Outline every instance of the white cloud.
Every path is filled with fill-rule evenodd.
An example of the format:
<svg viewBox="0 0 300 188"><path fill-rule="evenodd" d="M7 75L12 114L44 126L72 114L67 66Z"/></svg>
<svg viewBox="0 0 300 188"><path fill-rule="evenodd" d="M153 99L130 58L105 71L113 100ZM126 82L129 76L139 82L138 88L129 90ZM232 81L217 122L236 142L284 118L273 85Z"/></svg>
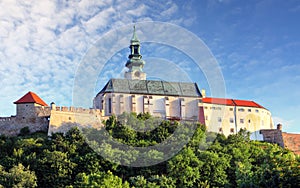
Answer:
<svg viewBox="0 0 300 188"><path fill-rule="evenodd" d="M14 113L14 105L9 105L30 90L34 91L49 103L53 101L60 105L71 105L73 81L77 67L88 49L104 34L111 29L130 24L135 21L156 20L167 21L172 22L172 16L178 13L177 5L170 1L166 3L159 3L155 1L148 1L144 3L135 0L129 1L93 1L89 0L69 1L53 1L49 0L37 1L2 0L0 4L1 9L0 14L0 74L1 78L0 81L1 89L0 96L1 100L0 115L9 115ZM120 76L118 72L112 71L107 75ZM121 65L125 63L127 56L124 56ZM160 17L160 12L164 12L165 17ZM110 48L110 43L105 47ZM130 42L128 38L125 42ZM184 23L183 19L180 23Z"/></svg>

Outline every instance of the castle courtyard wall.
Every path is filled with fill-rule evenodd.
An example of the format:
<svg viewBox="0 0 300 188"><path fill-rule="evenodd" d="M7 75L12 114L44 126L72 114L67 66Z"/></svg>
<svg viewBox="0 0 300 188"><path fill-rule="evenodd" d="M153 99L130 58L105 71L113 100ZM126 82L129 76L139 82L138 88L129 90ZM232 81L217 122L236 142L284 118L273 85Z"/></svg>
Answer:
<svg viewBox="0 0 300 188"><path fill-rule="evenodd" d="M25 127L29 128L30 132L34 132L41 131L46 132L48 131L49 121L50 111L50 107L46 107L38 105L28 104L18 104L17 107L17 114L16 116L6 117L0 117L0 135L13 136L15 136L19 134L21 129Z"/></svg>
<svg viewBox="0 0 300 188"><path fill-rule="evenodd" d="M31 132L35 132L40 131L47 132L48 130L48 126L49 122L47 117L42 118L40 117L33 118L21 119L14 117L4 117L6 118L1 117L0 120L0 135L13 136L15 136L19 134L21 129L25 127L28 127L30 131Z"/></svg>
<svg viewBox="0 0 300 188"><path fill-rule="evenodd" d="M60 132L64 133L71 129L71 128L75 126L80 127L90 127L98 129L98 128L103 127L101 115L101 111L100 110L92 109L87 109L71 107L54 107L56 108L52 108L50 118L49 124L48 135L50 135L53 133Z"/></svg>

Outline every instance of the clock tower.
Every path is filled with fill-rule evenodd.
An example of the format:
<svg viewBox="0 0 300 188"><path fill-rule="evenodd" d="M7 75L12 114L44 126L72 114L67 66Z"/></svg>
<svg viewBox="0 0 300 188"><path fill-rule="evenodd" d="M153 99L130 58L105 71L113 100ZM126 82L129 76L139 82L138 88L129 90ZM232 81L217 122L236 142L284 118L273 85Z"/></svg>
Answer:
<svg viewBox="0 0 300 188"><path fill-rule="evenodd" d="M140 42L138 38L137 38L135 26L134 25L134 29L132 38L130 41L130 47L129 45L130 51L130 55L127 57L129 58L125 66L129 69L126 73L125 71L125 77L126 79L137 80L146 80L146 73L142 71L145 64L145 62L146 61L142 60L142 56L140 53Z"/></svg>

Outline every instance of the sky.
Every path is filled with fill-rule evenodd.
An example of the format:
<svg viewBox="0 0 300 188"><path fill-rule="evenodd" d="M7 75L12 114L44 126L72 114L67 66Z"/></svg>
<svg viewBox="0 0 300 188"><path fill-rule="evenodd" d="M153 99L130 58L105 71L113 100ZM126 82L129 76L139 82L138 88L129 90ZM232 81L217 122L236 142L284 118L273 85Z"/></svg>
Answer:
<svg viewBox="0 0 300 188"><path fill-rule="evenodd" d="M188 1L174 0L159 1L117 0L94 1L90 0L73 0L68 1L56 0L30 1L0 0L0 116L8 116L16 114L15 107L13 103L29 91L35 92L47 103L55 102L58 106L69 106L74 105L73 94L77 76L83 64L91 54L102 57L106 56L99 51L92 51L98 45L105 48L117 49L95 76L93 96L100 90L109 78L121 78L125 70L125 65L129 51L128 47L131 35L133 23L137 26L137 33L141 40L141 52L146 62L145 71L154 80L157 76L154 70L169 71L164 75L172 80L197 82L199 88L207 89L207 96L212 94L205 72L195 65L195 60L173 46L151 42L146 33L151 33L154 28L144 26L146 22L166 23L183 29L200 39L214 57L221 71L226 90L225 98L253 100L271 111L275 126L278 122L283 124L283 131L300 133L300 53L300 0L253 0L249 1L231 0L192 0ZM128 31L124 35L125 39L117 37L104 41L113 31L124 30ZM161 30L155 35L171 35ZM201 47L190 44L191 51ZM169 72L180 73L180 77ZM114 44L122 44L115 48Z"/></svg>

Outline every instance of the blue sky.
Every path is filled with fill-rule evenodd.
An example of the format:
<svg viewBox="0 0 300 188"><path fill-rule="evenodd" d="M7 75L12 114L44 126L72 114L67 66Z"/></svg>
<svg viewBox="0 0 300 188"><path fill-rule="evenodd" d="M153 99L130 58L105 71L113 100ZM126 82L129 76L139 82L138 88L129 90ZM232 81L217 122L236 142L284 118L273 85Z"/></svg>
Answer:
<svg viewBox="0 0 300 188"><path fill-rule="evenodd" d="M136 23L139 32L139 22L152 21L171 23L184 28L199 37L212 52L222 71L226 88L226 98L254 100L271 111L275 124L282 122L283 130L289 132L300 132L299 124L300 120L300 54L300 26L299 22L300 14L300 1L296 0L290 1L266 0L254 1L227 0L187 1L139 1L135 0L123 1L92 1L88 0L60 1L28 1L24 2L9 0L2 0L0 4L0 84L1 88L0 97L0 116L7 116L15 114L15 107L12 102L18 99L30 90L35 92L48 103L55 101L57 105L72 106L72 94L75 74L79 65L93 45L107 33L115 29ZM171 61L186 73L191 81L197 82L200 88L209 89L206 81L203 76L192 72L193 68L186 66L191 64L189 57L173 55L180 52L162 53L162 47L156 44L143 43L142 51L144 59L148 60L145 70L154 65L151 60L154 56L167 63ZM96 89L102 87L102 82L110 77L119 77L127 58L128 47L116 52L111 61L100 74ZM192 44L190 48L198 48ZM121 60L119 64L115 63Z"/></svg>

